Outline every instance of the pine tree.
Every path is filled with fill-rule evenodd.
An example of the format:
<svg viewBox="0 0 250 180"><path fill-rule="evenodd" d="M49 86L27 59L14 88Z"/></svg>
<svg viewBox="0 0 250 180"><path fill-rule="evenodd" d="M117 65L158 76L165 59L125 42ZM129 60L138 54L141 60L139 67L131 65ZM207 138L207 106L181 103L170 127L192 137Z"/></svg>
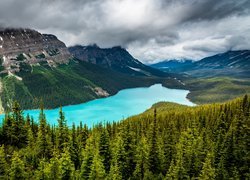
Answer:
<svg viewBox="0 0 250 180"><path fill-rule="evenodd" d="M55 155L50 159L49 168L49 179L55 179L55 180L60 178L59 165L59 161L56 155Z"/></svg>
<svg viewBox="0 0 250 180"><path fill-rule="evenodd" d="M68 143L68 133L67 124L64 113L62 110L62 106L59 111L58 127L57 138L57 143L58 149L62 149L61 150L65 148L66 147L67 147L66 143Z"/></svg>
<svg viewBox="0 0 250 180"><path fill-rule="evenodd" d="M114 162L111 166L109 174L107 178L107 180L122 180L122 176L119 169L120 169L117 162Z"/></svg>
<svg viewBox="0 0 250 180"><path fill-rule="evenodd" d="M144 137L142 137L142 138L138 145L137 144L136 157L135 155L136 161L136 167L134 172L133 175L135 179L144 179L144 175L147 170L148 172L149 164L148 160L149 156L148 154L149 149L147 143L147 139Z"/></svg>
<svg viewBox="0 0 250 180"><path fill-rule="evenodd" d="M51 144L49 135L47 131L47 126L46 119L45 115L43 111L43 109L42 107L40 112L39 119L39 125L38 134L37 143L38 153L41 157L45 158L50 156Z"/></svg>
<svg viewBox="0 0 250 180"><path fill-rule="evenodd" d="M159 173L160 169L159 165L160 163L158 150L157 141L157 131L158 133L157 126L157 118L156 109L154 109L154 118L152 126L152 129L150 143L149 149L150 147L149 154L149 170L155 174Z"/></svg>
<svg viewBox="0 0 250 180"><path fill-rule="evenodd" d="M94 156L93 159L92 166L91 164L89 178L91 180L100 180L105 179L106 174L105 173L105 169L98 151L97 151Z"/></svg>
<svg viewBox="0 0 250 180"><path fill-rule="evenodd" d="M212 153L208 153L207 157L203 165L201 173L199 177L200 180L211 180L215 179L216 174L215 173L215 169L212 165L213 158L211 154Z"/></svg>
<svg viewBox="0 0 250 180"><path fill-rule="evenodd" d="M64 180L68 180L72 178L74 171L74 165L71 160L71 158L68 150L66 148L65 151L62 155L62 156L59 160L60 177L60 179Z"/></svg>
<svg viewBox="0 0 250 180"><path fill-rule="evenodd" d="M8 114L10 113L6 113L5 116L4 121L3 119L2 133L3 139L1 139L2 143L6 144L7 145L13 145L14 137L13 139L14 134L14 130L12 126L13 122L12 124L13 120L12 117Z"/></svg>
<svg viewBox="0 0 250 180"><path fill-rule="evenodd" d="M11 160L11 164L9 172L10 179L13 180L22 180L26 179L26 175L24 162L20 159L19 154L16 152L14 152L14 153Z"/></svg>
<svg viewBox="0 0 250 180"><path fill-rule="evenodd" d="M5 179L7 174L8 166L6 165L8 165L6 160L5 157L4 146L0 146L0 179Z"/></svg>
<svg viewBox="0 0 250 180"><path fill-rule="evenodd" d="M100 155L103 160L104 168L105 166L105 170L107 173L110 169L111 155L110 149L109 136L109 135L107 130L105 129L101 130L99 145L99 149Z"/></svg>
<svg viewBox="0 0 250 180"><path fill-rule="evenodd" d="M11 144L20 148L24 146L26 142L27 138L27 132L25 128L24 129L25 124L24 117L23 118L23 113L18 103L14 101L12 111L13 111L12 116L12 143L14 144Z"/></svg>
<svg viewBox="0 0 250 180"><path fill-rule="evenodd" d="M75 124L73 122L71 133L70 149L71 160L73 161L73 162L75 166L75 169L79 169L80 165L79 151L79 148L77 143L77 139L76 135L77 136L75 128Z"/></svg>
<svg viewBox="0 0 250 180"><path fill-rule="evenodd" d="M48 167L49 168L48 164L45 160L44 157L42 160L41 158L39 165L35 174L35 179L40 180L40 179L45 180L49 180L49 171Z"/></svg>
<svg viewBox="0 0 250 180"><path fill-rule="evenodd" d="M91 170L91 166L93 162L93 158L94 154L93 154L95 150L94 145L94 137L92 136L90 136L89 139L87 139L86 147L84 151L83 152L83 162L82 162L80 175L81 179L86 180L84 179L89 179L89 175Z"/></svg>

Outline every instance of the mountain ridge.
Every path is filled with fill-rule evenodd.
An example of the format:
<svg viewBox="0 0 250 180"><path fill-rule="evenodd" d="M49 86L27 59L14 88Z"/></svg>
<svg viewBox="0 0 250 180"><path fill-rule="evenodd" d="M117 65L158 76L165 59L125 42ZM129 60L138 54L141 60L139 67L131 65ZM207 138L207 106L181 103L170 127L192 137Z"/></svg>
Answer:
<svg viewBox="0 0 250 180"><path fill-rule="evenodd" d="M78 59L84 61L101 66L107 68L112 69L119 72L136 76L159 76L163 77L165 76L169 76L169 74L167 74L156 69L149 67L133 57L128 51L120 46L116 46L111 48L101 48L96 45L92 45L86 46L77 45L75 46L69 47L69 51Z"/></svg>
<svg viewBox="0 0 250 180"><path fill-rule="evenodd" d="M177 64L178 68L174 68L170 65L171 72L178 73L183 72L191 76L200 77L207 77L224 76L245 77L249 77L250 61L250 50L240 50L236 51L229 51L222 53L217 54L212 56L206 57L198 61L192 61L192 63L181 65L184 63L177 61L174 62ZM162 64L164 65L164 61L156 64L152 64L151 67L155 67L163 70L162 66L158 66Z"/></svg>

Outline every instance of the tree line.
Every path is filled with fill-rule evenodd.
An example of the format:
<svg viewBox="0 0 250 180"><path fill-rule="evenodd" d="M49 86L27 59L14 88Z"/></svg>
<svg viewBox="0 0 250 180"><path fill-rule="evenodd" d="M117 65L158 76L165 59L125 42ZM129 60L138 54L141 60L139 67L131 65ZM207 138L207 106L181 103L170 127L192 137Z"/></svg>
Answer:
<svg viewBox="0 0 250 180"><path fill-rule="evenodd" d="M66 179L101 179L113 180L126 179L141 179L145 180L160 179L199 179L203 180L218 179L250 179L250 156L249 152L250 142L250 100L247 96L222 104L215 104L192 107L175 106L175 108L164 109L159 107L138 116L132 117L117 123L97 124L92 129L81 123L68 127L65 115L61 108L58 115L58 125L50 125L47 121L42 107L41 109L38 122L28 115L24 116L22 109L16 101L13 105L12 112L6 114L0 129L0 179Z"/></svg>

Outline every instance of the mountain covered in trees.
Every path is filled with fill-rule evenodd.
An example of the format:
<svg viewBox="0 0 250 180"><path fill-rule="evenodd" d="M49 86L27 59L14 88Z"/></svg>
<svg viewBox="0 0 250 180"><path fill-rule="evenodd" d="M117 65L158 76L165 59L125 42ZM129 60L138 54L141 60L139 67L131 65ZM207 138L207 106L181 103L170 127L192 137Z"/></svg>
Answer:
<svg viewBox="0 0 250 180"><path fill-rule="evenodd" d="M158 103L144 113L117 123L98 124L91 129L81 123L77 126L73 124L69 129L66 124L67 119L61 109L58 115L58 126L51 126L46 121L46 116L41 108L38 124L31 116L24 117L20 106L15 102L11 113L6 114L4 121L0 129L0 179L110 179L114 180L125 179L197 179L204 180L250 179L250 173L249 169L250 163L249 145L250 129L250 100L246 95L245 97L221 104L215 104L192 107L169 103Z"/></svg>
<svg viewBox="0 0 250 180"><path fill-rule="evenodd" d="M71 54L65 44L59 40L54 35L42 34L32 29L0 29L0 108L0 112L11 109L13 100L17 100L25 109L38 108L41 100L46 102L45 108L53 108L65 105L81 103L94 99L111 95L117 93L120 89L143 86L149 86L156 83L163 83L163 85L170 87L178 87L182 85L168 74L147 66L136 60L124 49L120 48L112 48L108 54L109 57L113 57L108 62L112 64L128 64L130 70L126 74L122 70L123 66L118 70L114 68L108 68L100 66L89 61L84 61L73 54ZM106 54L100 54L97 59L106 59ZM87 58L92 59L92 57Z"/></svg>

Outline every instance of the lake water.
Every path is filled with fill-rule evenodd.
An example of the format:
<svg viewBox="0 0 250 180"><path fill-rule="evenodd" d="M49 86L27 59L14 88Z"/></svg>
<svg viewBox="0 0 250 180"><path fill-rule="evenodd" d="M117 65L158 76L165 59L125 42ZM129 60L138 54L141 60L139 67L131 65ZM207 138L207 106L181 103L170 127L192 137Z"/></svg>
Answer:
<svg viewBox="0 0 250 180"><path fill-rule="evenodd" d="M93 100L88 102L76 105L71 105L62 107L65 114L68 126L71 126L73 122L77 125L82 121L83 124L86 124L90 127L101 122L108 122L119 121L133 115L136 115L143 112L149 108L155 103L162 101L174 102L176 103L193 106L194 104L187 99L186 97L189 92L188 90L171 89L163 87L161 84L156 84L149 87L127 89L119 91L116 95L105 98ZM45 110L46 118L48 123L53 124L57 124L57 120L58 116L59 108L49 110ZM25 110L24 113L34 117L37 122L40 110ZM4 115L0 115L0 119L3 119Z"/></svg>

